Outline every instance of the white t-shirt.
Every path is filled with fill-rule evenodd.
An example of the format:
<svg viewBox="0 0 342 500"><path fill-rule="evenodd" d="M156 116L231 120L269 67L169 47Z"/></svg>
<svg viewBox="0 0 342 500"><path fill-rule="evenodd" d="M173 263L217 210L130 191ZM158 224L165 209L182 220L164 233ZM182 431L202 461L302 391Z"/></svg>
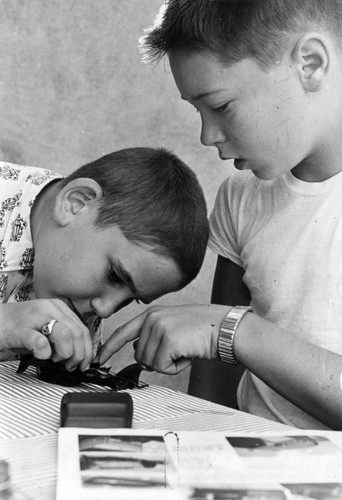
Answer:
<svg viewBox="0 0 342 500"><path fill-rule="evenodd" d="M209 247L220 255L229 259L243 268L245 274L243 279L252 296L252 306L258 315L278 325L286 330L319 346L342 354L342 172L324 182L308 183L295 178L290 172L274 180L264 181L256 178L251 171L233 173L220 187L213 212L210 217L210 234ZM326 428L314 419L287 401L247 370L240 383L238 394L238 404L242 410L302 428Z"/></svg>

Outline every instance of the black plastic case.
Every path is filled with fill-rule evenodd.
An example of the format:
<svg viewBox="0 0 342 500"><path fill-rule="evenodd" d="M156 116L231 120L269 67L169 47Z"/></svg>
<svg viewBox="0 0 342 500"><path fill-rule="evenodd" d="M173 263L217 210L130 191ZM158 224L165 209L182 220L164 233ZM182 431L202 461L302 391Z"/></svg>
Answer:
<svg viewBox="0 0 342 500"><path fill-rule="evenodd" d="M131 396L127 393L110 392L102 393L94 393L88 392L86 393L66 393L61 400L61 427L77 427L100 428L127 428L132 426L133 406L133 402Z"/></svg>

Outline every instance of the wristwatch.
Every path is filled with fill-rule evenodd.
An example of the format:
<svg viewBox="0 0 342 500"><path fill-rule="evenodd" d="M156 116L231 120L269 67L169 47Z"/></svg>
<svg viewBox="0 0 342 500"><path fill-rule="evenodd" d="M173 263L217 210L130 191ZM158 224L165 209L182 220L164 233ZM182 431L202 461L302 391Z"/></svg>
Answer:
<svg viewBox="0 0 342 500"><path fill-rule="evenodd" d="M252 307L248 306L236 306L232 309L231 309L223 321L220 328L218 338L218 355L221 360L228 363L233 364L237 364L234 354L233 346L235 333L240 321L247 312L253 312Z"/></svg>

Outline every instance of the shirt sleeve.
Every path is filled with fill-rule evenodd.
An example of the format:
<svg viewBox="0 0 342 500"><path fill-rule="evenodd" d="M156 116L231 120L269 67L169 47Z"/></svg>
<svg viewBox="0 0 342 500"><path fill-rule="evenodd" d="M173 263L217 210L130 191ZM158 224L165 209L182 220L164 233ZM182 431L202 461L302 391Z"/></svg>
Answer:
<svg viewBox="0 0 342 500"><path fill-rule="evenodd" d="M236 264L242 267L242 261L240 255L239 247L237 239L237 230L238 212L239 208L236 201L239 198L233 187L235 176L231 174L221 185L218 191L213 209L209 218L209 230L210 228L208 247L219 255L229 259Z"/></svg>

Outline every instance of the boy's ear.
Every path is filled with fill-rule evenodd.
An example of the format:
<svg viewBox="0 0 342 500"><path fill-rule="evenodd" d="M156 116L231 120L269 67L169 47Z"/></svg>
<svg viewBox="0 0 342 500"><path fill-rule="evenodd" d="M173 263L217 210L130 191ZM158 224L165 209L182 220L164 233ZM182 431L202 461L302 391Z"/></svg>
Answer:
<svg viewBox="0 0 342 500"><path fill-rule="evenodd" d="M97 209L98 203L103 196L103 192L101 186L94 180L90 178L78 178L71 181L58 192L55 199L54 210L54 216L55 220L58 224L63 226L68 224L74 217L85 212L87 210Z"/></svg>
<svg viewBox="0 0 342 500"><path fill-rule="evenodd" d="M297 66L302 85L305 90L309 92L318 92L322 87L324 78L329 66L329 48L324 39L320 34L308 33L298 39L292 53L292 58Z"/></svg>

